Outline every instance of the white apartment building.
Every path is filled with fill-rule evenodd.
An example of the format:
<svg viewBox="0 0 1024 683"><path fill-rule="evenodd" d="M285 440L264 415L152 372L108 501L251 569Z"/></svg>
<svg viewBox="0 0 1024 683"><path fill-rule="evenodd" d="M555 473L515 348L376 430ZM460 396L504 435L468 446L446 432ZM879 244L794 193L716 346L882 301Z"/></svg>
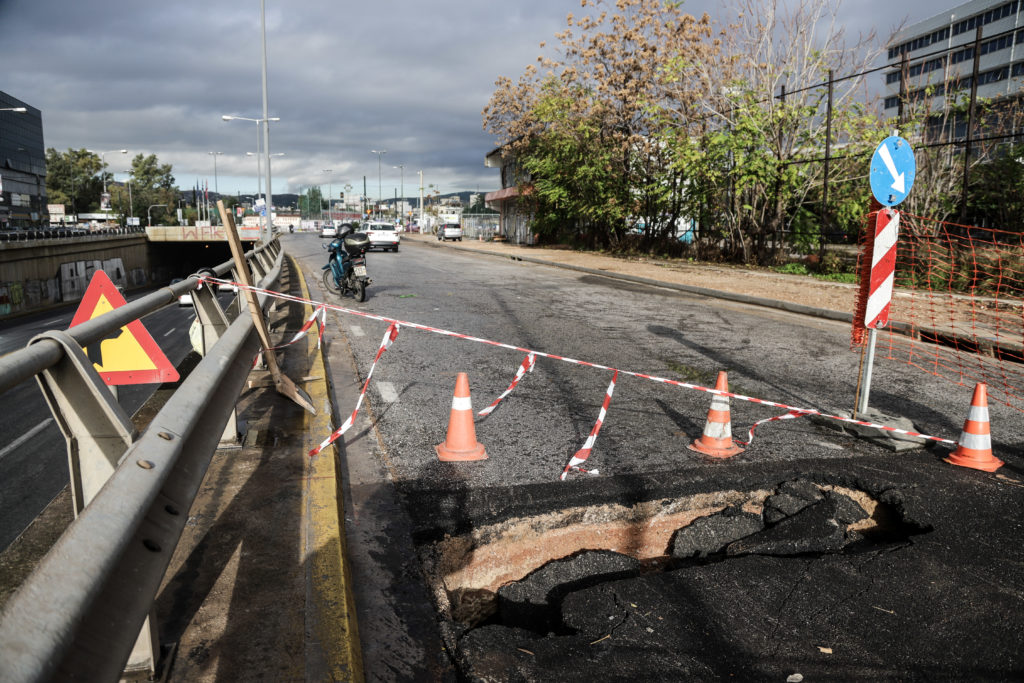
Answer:
<svg viewBox="0 0 1024 683"><path fill-rule="evenodd" d="M933 104L938 106L947 88L970 93L978 28L981 27L977 91L978 98L994 98L1020 92L1024 78L1024 0L975 0L959 5L908 27L898 33L888 45L888 60L894 67L886 71L885 114L894 116L898 114L903 73L907 74L905 93L911 102L926 96L925 87L933 86Z"/></svg>

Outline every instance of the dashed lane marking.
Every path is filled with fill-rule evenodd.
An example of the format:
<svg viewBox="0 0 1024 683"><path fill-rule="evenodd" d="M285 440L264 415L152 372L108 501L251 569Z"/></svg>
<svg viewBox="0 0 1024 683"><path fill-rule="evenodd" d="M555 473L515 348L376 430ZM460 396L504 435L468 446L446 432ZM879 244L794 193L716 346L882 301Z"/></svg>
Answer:
<svg viewBox="0 0 1024 683"><path fill-rule="evenodd" d="M41 422L23 435L5 447L0 452L0 460L4 457L40 432L53 422L53 418L48 418Z"/></svg>

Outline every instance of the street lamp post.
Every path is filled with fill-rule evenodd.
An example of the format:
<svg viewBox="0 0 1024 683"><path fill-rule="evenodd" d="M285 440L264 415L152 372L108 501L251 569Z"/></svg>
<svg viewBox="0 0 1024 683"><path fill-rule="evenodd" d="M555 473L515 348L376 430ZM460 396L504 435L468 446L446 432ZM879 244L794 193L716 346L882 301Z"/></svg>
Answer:
<svg viewBox="0 0 1024 683"><path fill-rule="evenodd" d="M128 187L129 195L129 203L130 215L133 219L134 217L133 202L131 184L131 170L126 170L122 171L129 176L126 181Z"/></svg>
<svg viewBox="0 0 1024 683"><path fill-rule="evenodd" d="M117 152L122 154L126 154L128 150L126 149L121 149L119 150L113 150L98 152L99 156L101 157L101 166L102 192L105 196L107 192L106 177L105 171L106 167L105 158L105 154ZM98 153L90 150L86 150L96 154ZM101 204L102 202L102 196L101 198Z"/></svg>
<svg viewBox="0 0 1024 683"><path fill-rule="evenodd" d="M167 204L153 204L155 205L150 205L147 211L147 222L148 226L152 226L151 212L152 208L162 207L166 208Z"/></svg>
<svg viewBox="0 0 1024 683"><path fill-rule="evenodd" d="M401 190L401 194L398 201L404 206L404 164L400 164L393 167L400 169L400 175L401 179L400 184ZM404 218L404 213L399 211L400 218ZM400 207L396 207L397 210Z"/></svg>
<svg viewBox="0 0 1024 683"><path fill-rule="evenodd" d="M207 154L213 156L214 169L215 183L215 194L219 195L219 191L217 169L217 156L225 153L221 151L209 151Z"/></svg>
<svg viewBox="0 0 1024 683"><path fill-rule="evenodd" d="M333 226L332 194L333 190L332 184L333 180L332 169L322 169L321 173L328 174L329 183L328 202L328 220L330 220ZM321 220L322 218L322 211L321 213Z"/></svg>
<svg viewBox="0 0 1024 683"><path fill-rule="evenodd" d="M101 160L101 165L103 170L101 170L101 175L103 182L103 193L105 194L107 190L105 174L106 165L105 162L105 154L108 153L118 152L122 154L126 154L128 150L126 149L121 149L119 150L112 150L108 151L100 152Z"/></svg>
<svg viewBox="0 0 1024 683"><path fill-rule="evenodd" d="M267 123L267 134L266 136L268 144L264 150L266 156L268 183L267 195L265 203L265 208L266 214L264 224L265 233L263 236L263 242L269 241L272 235L272 231L270 227L271 215L269 204L272 202L269 178L270 174L269 161L269 122L275 122L280 121L279 117L252 118L230 115L222 115L222 120L226 121L237 120L242 120L256 123L257 145L258 173L258 186L260 182L259 154L260 146L260 123Z"/></svg>
<svg viewBox="0 0 1024 683"><path fill-rule="evenodd" d="M423 203L423 170L418 170L419 178L419 219L420 231L422 232L424 228Z"/></svg>
<svg viewBox="0 0 1024 683"><path fill-rule="evenodd" d="M381 181L381 159L382 155L387 153L387 150L371 150L371 152L378 155L378 203L383 201Z"/></svg>

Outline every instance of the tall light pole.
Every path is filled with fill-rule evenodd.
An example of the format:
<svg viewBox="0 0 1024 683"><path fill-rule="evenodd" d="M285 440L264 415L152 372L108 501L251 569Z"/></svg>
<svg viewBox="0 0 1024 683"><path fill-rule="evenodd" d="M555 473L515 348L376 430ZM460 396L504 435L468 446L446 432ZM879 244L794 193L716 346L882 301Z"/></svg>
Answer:
<svg viewBox="0 0 1024 683"><path fill-rule="evenodd" d="M371 150L371 152L378 155L378 203L382 201L381 176L381 159L382 155L387 153L387 150Z"/></svg>
<svg viewBox="0 0 1024 683"><path fill-rule="evenodd" d="M112 150L100 152L95 152L91 150L86 150L99 155L101 158L101 176L103 183L103 194L106 194L107 190L105 174L106 165L105 160L105 154L117 152L122 154L126 154L128 150L126 149L122 149L118 150Z"/></svg>
<svg viewBox="0 0 1024 683"><path fill-rule="evenodd" d="M264 150L266 165L266 214L264 223L266 234L264 243L269 242L273 235L272 228L272 206L273 202L270 160L270 136L268 123L264 130ZM262 55L262 109L263 119L269 121L268 96L268 80L265 9L265 0L260 0L260 7Z"/></svg>
<svg viewBox="0 0 1024 683"><path fill-rule="evenodd" d="M254 196L254 200L253 204L255 209L255 202L261 196L262 174L262 164L260 151L258 149L257 152L246 152L246 156L254 156L257 160L257 191Z"/></svg>
<svg viewBox="0 0 1024 683"><path fill-rule="evenodd" d="M423 202L423 170L418 170L419 178L419 227L421 234L424 229Z"/></svg>
<svg viewBox="0 0 1024 683"><path fill-rule="evenodd" d="M392 167L400 169L400 175L401 179L400 184L401 190L401 194L398 201L404 206L404 164L399 164L399 165ZM400 218L404 218L404 213L399 210L399 214ZM396 210L400 209L396 206Z"/></svg>
<svg viewBox="0 0 1024 683"><path fill-rule="evenodd" d="M328 203L328 219L333 223L332 198L333 187L332 186L333 180L332 169L322 169L321 172L328 175L329 182ZM322 218L322 211L321 216Z"/></svg>
<svg viewBox="0 0 1024 683"><path fill-rule="evenodd" d="M218 179L217 170L217 156L225 153L221 151L211 151L207 154L213 156L214 167L215 183L215 193L219 195Z"/></svg>
<svg viewBox="0 0 1024 683"><path fill-rule="evenodd" d="M129 200L130 216L134 219L133 201L132 197L131 180L131 170L125 170L124 173L128 174L129 177L126 181L128 187L129 195Z"/></svg>
<svg viewBox="0 0 1024 683"><path fill-rule="evenodd" d="M267 172L267 194L266 205L272 204L272 197L269 196L270 191L269 146L269 122L275 122L280 121L280 117L251 118L232 115L222 115L222 120L226 121L237 120L242 120L256 123L258 171L258 186L260 181L259 176L260 172L259 163L260 137L260 124L263 123L267 124L264 131L264 138L268 144L264 150L266 158ZM272 235L270 227L271 216L269 206L266 207L266 219L264 223L265 235L262 237L265 242L269 240ZM264 42L264 110L266 113L266 97L265 52L265 40ZM261 2L261 15L262 13L262 0Z"/></svg>

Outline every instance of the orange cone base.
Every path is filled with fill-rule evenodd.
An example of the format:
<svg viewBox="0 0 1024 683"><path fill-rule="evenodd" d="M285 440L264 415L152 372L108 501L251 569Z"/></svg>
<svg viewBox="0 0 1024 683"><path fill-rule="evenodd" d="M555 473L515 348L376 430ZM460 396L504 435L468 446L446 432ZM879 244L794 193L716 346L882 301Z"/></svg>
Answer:
<svg viewBox="0 0 1024 683"><path fill-rule="evenodd" d="M488 458L483 445L479 443L469 449L463 450L452 449L447 447L445 442L434 447L440 461L444 462L451 461L472 461L483 460Z"/></svg>
<svg viewBox="0 0 1024 683"><path fill-rule="evenodd" d="M981 453L977 455L970 452L960 452L968 449L958 449L943 460L949 463L960 466L988 472L993 472L1002 466L1004 462L996 458L990 453Z"/></svg>
<svg viewBox="0 0 1024 683"><path fill-rule="evenodd" d="M692 450L714 458L728 458L743 452L745 450L738 446L730 439L712 439L702 436L686 447Z"/></svg>

